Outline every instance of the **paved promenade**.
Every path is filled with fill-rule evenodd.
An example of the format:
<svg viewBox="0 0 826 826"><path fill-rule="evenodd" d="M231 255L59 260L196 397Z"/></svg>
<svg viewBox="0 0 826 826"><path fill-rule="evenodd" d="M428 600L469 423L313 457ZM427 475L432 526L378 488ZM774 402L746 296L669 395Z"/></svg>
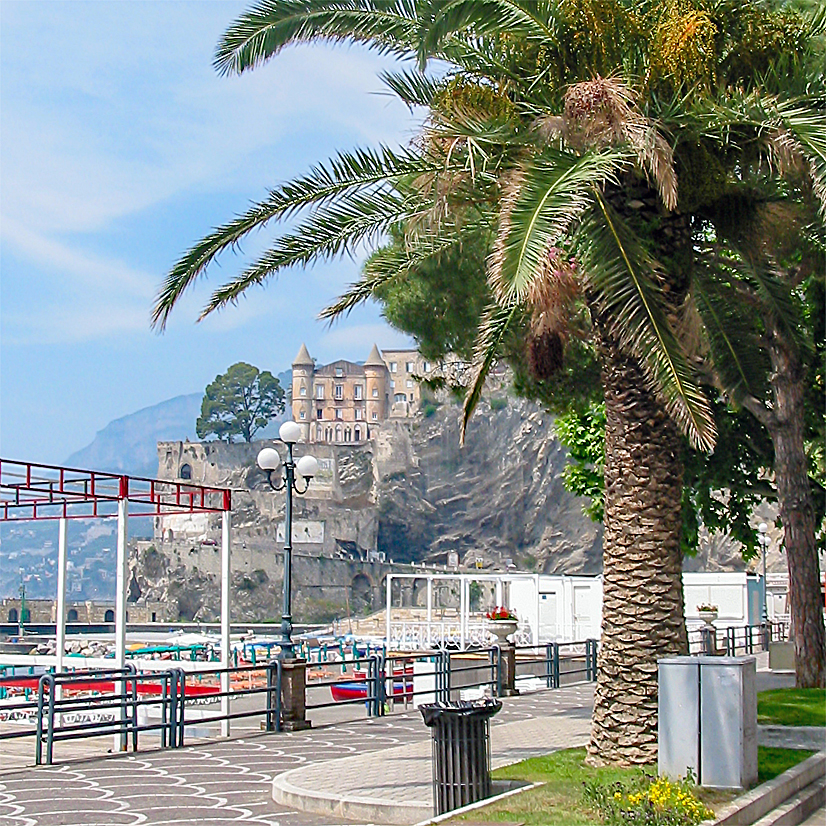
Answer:
<svg viewBox="0 0 826 826"><path fill-rule="evenodd" d="M294 733L268 734L249 731L229 740L199 741L180 750L148 751L91 758L80 748L74 758L50 767L13 767L0 756L0 826L166 826L192 824L256 823L265 826L311 826L318 824L381 823L415 824L431 815L431 734L416 711L375 719L367 719ZM561 748L583 745L587 741L593 698L592 683L505 699L502 710L491 722L492 765L496 767ZM758 672L758 690L793 683L793 676ZM789 731L761 729L760 742L791 746ZM823 729L793 734L813 737L812 747L822 747Z"/></svg>
<svg viewBox="0 0 826 826"><path fill-rule="evenodd" d="M295 733L259 734L189 746L180 750L150 751L71 761L49 767L4 769L0 758L0 826L166 826L192 824L256 823L265 826L308 826L366 821L388 822L379 818L310 813L273 799L273 778L295 769L306 769L317 774L291 776L296 787L309 793L319 790L305 787L318 781L327 793L343 800L364 796L358 778L370 785L375 814L382 815L383 807L400 800L421 804L430 814L430 734L417 711ZM558 748L585 742L594 693L590 684L505 699L503 709L493 720L491 738L495 766ZM341 757L349 760L347 772L342 768ZM545 736L554 738L554 743L542 742Z"/></svg>

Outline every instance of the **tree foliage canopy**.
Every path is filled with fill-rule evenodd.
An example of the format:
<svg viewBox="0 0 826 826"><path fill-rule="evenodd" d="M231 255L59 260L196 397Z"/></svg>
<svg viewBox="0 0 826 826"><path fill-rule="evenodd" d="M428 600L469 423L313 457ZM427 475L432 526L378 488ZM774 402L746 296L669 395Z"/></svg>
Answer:
<svg viewBox="0 0 826 826"><path fill-rule="evenodd" d="M201 407L201 413L196 422L196 433L200 439L216 438L229 443L239 438L251 443L255 434L285 409L285 393L279 381L268 371L261 372L250 364L240 362L229 367L226 373L218 375L206 388Z"/></svg>

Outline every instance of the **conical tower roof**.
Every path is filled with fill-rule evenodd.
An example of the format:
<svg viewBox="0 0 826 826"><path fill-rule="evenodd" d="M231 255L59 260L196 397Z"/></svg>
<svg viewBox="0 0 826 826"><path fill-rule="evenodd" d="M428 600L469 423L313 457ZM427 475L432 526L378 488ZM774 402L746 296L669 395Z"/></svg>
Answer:
<svg viewBox="0 0 826 826"><path fill-rule="evenodd" d="M364 367L373 366L386 367L385 363L381 356L376 344L374 343L367 359L364 363Z"/></svg>
<svg viewBox="0 0 826 826"><path fill-rule="evenodd" d="M297 355L293 361L292 366L314 366L314 363L304 343L302 343Z"/></svg>

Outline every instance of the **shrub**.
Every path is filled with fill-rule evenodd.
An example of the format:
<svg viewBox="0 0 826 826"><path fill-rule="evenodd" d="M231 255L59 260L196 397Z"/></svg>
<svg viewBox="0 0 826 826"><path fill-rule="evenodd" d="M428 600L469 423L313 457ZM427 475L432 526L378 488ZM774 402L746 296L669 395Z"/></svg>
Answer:
<svg viewBox="0 0 826 826"><path fill-rule="evenodd" d="M489 402L491 410L495 412L504 409L508 405L507 398L492 397Z"/></svg>
<svg viewBox="0 0 826 826"><path fill-rule="evenodd" d="M608 826L695 826L703 820L713 818L714 814L694 794L694 785L690 778L675 781L642 774L630 783L618 782L607 786L598 782L586 782L584 794L586 802L598 811Z"/></svg>

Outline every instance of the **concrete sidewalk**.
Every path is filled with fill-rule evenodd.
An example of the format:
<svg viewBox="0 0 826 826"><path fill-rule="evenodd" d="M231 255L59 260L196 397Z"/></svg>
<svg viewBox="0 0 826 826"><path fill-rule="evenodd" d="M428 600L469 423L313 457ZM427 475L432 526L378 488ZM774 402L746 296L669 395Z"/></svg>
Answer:
<svg viewBox="0 0 826 826"><path fill-rule="evenodd" d="M369 754L363 754L302 766L277 776L273 782L274 801L305 811L374 823L409 825L428 819L433 815L431 741L426 741ZM587 716L573 717L569 711L561 711L547 716L491 726L491 764L496 768L563 748L586 745L591 721Z"/></svg>

